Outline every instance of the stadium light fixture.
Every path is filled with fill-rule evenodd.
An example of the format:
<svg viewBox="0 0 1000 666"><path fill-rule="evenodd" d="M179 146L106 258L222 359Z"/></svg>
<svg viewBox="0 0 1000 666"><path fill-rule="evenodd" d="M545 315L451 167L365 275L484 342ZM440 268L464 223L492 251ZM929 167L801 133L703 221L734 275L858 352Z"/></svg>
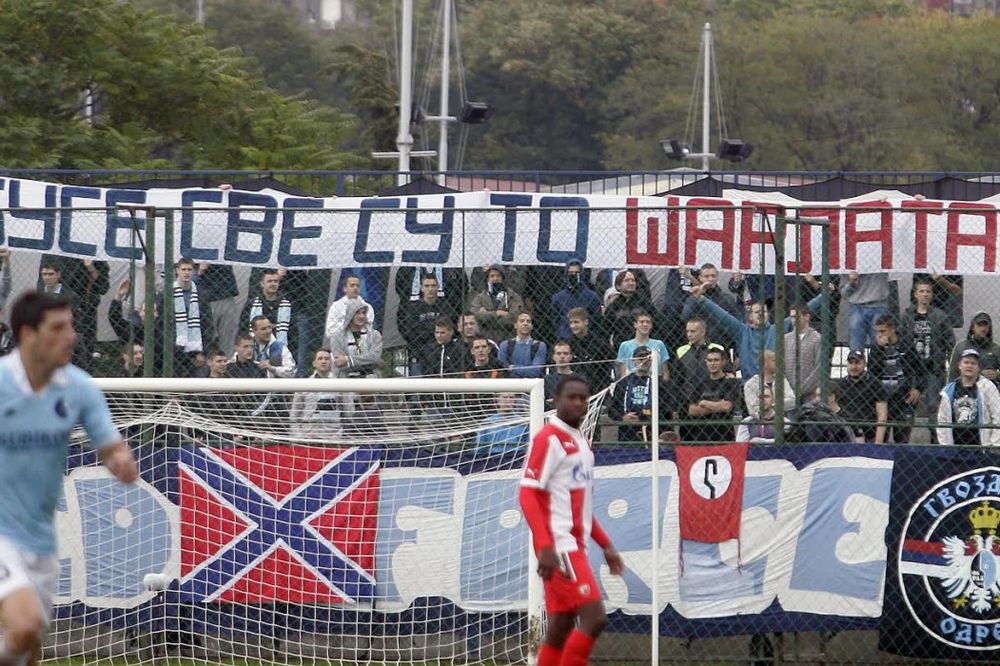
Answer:
<svg viewBox="0 0 1000 666"><path fill-rule="evenodd" d="M752 153L754 149L753 145L749 142L738 139L732 139L726 138L721 141L717 153L718 158L734 162L739 162L748 158Z"/></svg>
<svg viewBox="0 0 1000 666"><path fill-rule="evenodd" d="M487 104L482 102L466 101L463 105L459 115L459 122L467 124L482 124L487 122L493 115L493 109Z"/></svg>
<svg viewBox="0 0 1000 666"><path fill-rule="evenodd" d="M682 159L690 154L690 147L685 143L683 143L676 139L664 139L660 141L660 145L663 151L669 159L678 160Z"/></svg>

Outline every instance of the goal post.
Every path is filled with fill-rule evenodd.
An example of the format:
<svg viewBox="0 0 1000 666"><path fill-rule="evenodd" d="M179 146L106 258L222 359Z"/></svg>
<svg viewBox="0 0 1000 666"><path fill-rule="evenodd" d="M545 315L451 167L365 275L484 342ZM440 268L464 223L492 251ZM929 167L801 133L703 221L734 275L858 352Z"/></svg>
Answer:
<svg viewBox="0 0 1000 666"><path fill-rule="evenodd" d="M75 431L64 508L57 517L62 566L56 616L45 655L95 664L114 656L139 665L172 656L210 663L234 657L253 663L283 663L301 658L349 662L532 661L543 636L542 591L527 531L517 508L517 483L530 437L544 425L545 409L542 379L311 378L305 379L98 379L116 423L139 457L142 479L128 489L105 478L81 431Z"/></svg>

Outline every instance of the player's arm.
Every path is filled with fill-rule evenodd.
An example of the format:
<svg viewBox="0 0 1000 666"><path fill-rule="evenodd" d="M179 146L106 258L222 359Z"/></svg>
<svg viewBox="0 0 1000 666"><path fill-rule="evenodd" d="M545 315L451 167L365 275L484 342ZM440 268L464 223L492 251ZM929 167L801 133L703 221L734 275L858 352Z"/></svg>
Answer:
<svg viewBox="0 0 1000 666"><path fill-rule="evenodd" d="M595 518L592 518L591 537L602 549L611 573L618 576L622 575L624 568L624 564L623 559L614 546L609 536Z"/></svg>
<svg viewBox="0 0 1000 666"><path fill-rule="evenodd" d="M81 422L92 443L97 445L100 459L113 476L124 483L133 483L138 477L138 466L130 448L121 436L114 424L104 395L89 378L79 389L84 406L81 412Z"/></svg>
<svg viewBox="0 0 1000 666"><path fill-rule="evenodd" d="M539 433L532 440L520 483L519 500L523 515L531 533L533 545L538 561L538 573L546 581L559 569L559 562L550 525L549 494L547 488L552 469L563 452L558 442L553 443L544 433Z"/></svg>
<svg viewBox="0 0 1000 666"><path fill-rule="evenodd" d="M118 480L124 483L133 483L138 477L138 465L130 448L125 441L120 439L110 444L100 447L99 454L103 464Z"/></svg>

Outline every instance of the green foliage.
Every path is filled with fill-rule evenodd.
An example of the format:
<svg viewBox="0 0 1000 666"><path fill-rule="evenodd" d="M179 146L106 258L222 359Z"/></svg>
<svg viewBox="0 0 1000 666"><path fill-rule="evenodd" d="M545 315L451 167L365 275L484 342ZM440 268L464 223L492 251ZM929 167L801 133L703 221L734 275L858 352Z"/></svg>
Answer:
<svg viewBox="0 0 1000 666"><path fill-rule="evenodd" d="M457 0L468 97L488 102L497 112L490 124L470 128L465 167L480 169L659 169L675 167L659 150L659 138L685 137L702 24L712 21L729 134L755 143L756 154L740 167L762 169L991 170L1000 146L1000 21L983 14L966 20L927 10L915 0ZM0 163L6 166L83 167L341 168L372 165L366 153L393 147L396 133L398 0L354 0L359 19L332 32L317 30L279 0L207 0L206 30L193 24L195 0L0 0ZM415 85L419 91L429 79L432 100L438 85L428 66L439 0L415 0ZM82 116L84 92L94 90L98 111L91 124ZM437 127L414 128L433 142ZM700 146L700 122L686 136Z"/></svg>
<svg viewBox="0 0 1000 666"><path fill-rule="evenodd" d="M398 102L398 89L390 80L388 61L383 54L355 45L345 45L335 49L336 59L332 67L338 81L346 85L350 93L350 107L361 120L360 140L361 144L375 150L387 150L394 147L398 126L398 118L395 106Z"/></svg>
<svg viewBox="0 0 1000 666"><path fill-rule="evenodd" d="M78 167L335 168L361 163L341 147L353 131L353 119L335 109L277 93L252 71L255 63L235 49L219 50L209 45L200 26L177 22L114 0L0 0L0 90L0 162L6 166ZM96 112L90 122L83 116L85 91L93 91Z"/></svg>

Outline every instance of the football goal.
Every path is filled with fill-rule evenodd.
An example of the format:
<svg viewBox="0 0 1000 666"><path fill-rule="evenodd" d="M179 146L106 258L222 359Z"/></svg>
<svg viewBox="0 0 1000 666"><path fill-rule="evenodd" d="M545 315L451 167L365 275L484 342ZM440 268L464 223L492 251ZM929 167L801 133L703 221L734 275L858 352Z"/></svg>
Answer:
<svg viewBox="0 0 1000 666"><path fill-rule="evenodd" d="M200 663L285 663L298 660L358 662L517 662L526 660L540 637L541 588L529 559L530 540L517 504L517 483L530 435L543 425L545 408L542 380L486 379L312 379L264 380L100 379L117 425L139 457L142 479L131 487L119 484L99 466L81 431L75 434L57 523L61 571L55 612L45 656L68 663L152 663L175 658ZM602 393L594 396L587 427L593 432Z"/></svg>

